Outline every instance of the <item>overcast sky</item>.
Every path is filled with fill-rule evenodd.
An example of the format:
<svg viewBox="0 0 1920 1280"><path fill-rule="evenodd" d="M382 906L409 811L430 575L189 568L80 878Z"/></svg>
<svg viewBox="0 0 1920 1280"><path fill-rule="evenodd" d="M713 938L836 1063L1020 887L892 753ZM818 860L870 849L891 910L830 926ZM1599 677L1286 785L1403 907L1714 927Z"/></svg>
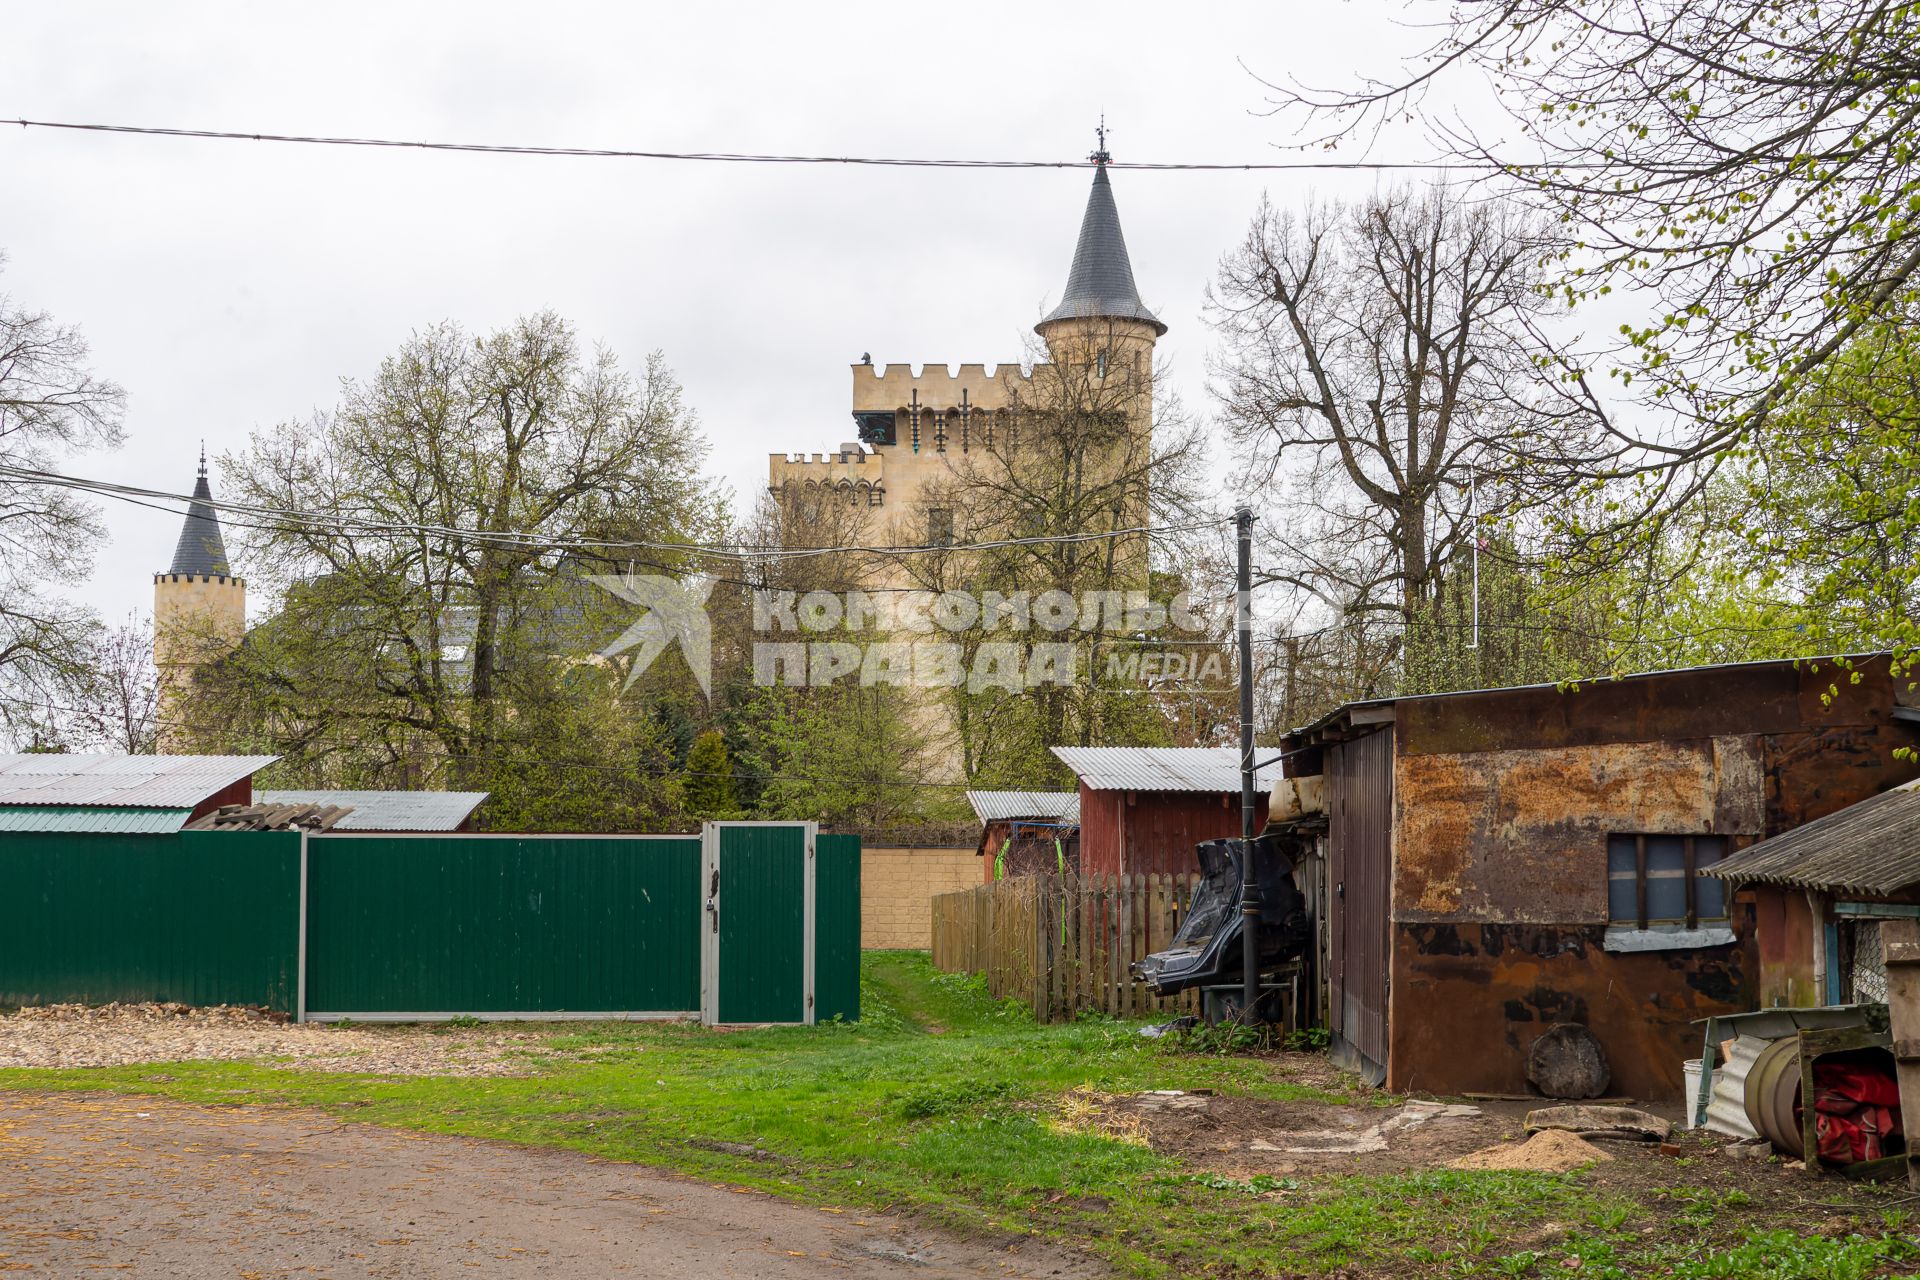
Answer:
<svg viewBox="0 0 1920 1280"><path fill-rule="evenodd" d="M635 365L658 348L682 381L712 444L711 476L750 503L771 451L822 451L851 436L849 364L869 350L877 363L986 363L1019 358L1026 333L1063 286L1090 175L1085 170L989 172L513 158L82 134L0 129L0 291L84 328L97 370L128 390L127 444L116 453L70 460L72 472L185 491L201 438L216 455L258 427L333 405L340 376L367 374L416 327L450 318L477 332L549 306ZM1368 0L1349 4L855 5L6 5L6 117L257 131L652 149L1058 159L1084 156L1103 110L1118 160L1271 160L1280 126L1262 117L1261 75L1340 79L1422 39L1388 21L1397 10ZM1373 175L1119 173L1113 180L1138 284L1171 331L1160 345L1188 407L1206 413L1204 287L1265 189L1278 204L1369 190ZM179 517L109 502L111 540L83 594L111 620L151 605L151 575L168 563Z"/></svg>

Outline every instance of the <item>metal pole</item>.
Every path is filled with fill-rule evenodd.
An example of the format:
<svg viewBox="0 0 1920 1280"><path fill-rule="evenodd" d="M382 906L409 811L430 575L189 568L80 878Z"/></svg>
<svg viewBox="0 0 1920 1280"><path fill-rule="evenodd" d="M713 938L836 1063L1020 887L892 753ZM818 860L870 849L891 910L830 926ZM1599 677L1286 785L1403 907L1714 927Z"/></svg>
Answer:
<svg viewBox="0 0 1920 1280"><path fill-rule="evenodd" d="M1243 877L1241 899L1243 954L1243 1021L1255 1019L1259 992L1259 929L1260 899L1252 846L1256 816L1254 737L1253 721L1254 709L1251 600L1251 557L1253 514L1250 507L1242 505L1236 512L1237 556L1236 628L1239 659L1239 678Z"/></svg>
<svg viewBox="0 0 1920 1280"><path fill-rule="evenodd" d="M1480 643L1480 525L1477 498L1477 474L1471 469L1469 475L1470 527L1472 539L1472 637L1468 648L1478 650Z"/></svg>

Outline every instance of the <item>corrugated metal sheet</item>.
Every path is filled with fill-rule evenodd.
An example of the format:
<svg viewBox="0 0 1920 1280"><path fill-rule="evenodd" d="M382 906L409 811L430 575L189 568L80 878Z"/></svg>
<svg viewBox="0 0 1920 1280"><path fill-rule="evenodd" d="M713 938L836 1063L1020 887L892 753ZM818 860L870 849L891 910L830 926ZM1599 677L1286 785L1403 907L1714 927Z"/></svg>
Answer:
<svg viewBox="0 0 1920 1280"><path fill-rule="evenodd" d="M1733 881L1774 883L1886 895L1920 884L1920 781L1914 781L1862 801L1747 848L1708 869L1706 873Z"/></svg>
<svg viewBox="0 0 1920 1280"><path fill-rule="evenodd" d="M1079 797L1077 792L1001 791L983 791L967 791L966 796L976 815L982 823L1020 819L1040 819L1071 822L1077 821L1079 816Z"/></svg>
<svg viewBox="0 0 1920 1280"><path fill-rule="evenodd" d="M170 835L17 835L0 842L0 1005L166 1001L198 1005L245 1004L292 1012L297 987L300 842L299 833L181 833Z"/></svg>
<svg viewBox="0 0 1920 1280"><path fill-rule="evenodd" d="M1328 747L1326 762L1329 814L1329 879L1335 890L1330 904L1328 981L1334 1056L1342 1065L1357 1069L1377 1082L1387 1067L1388 949L1392 854L1393 775L1393 732L1384 730ZM1351 1060L1355 1052L1365 1061Z"/></svg>
<svg viewBox="0 0 1920 1280"><path fill-rule="evenodd" d="M1239 748L1079 747L1052 747L1052 752L1092 790L1238 792L1241 787ZM1265 793L1282 774L1277 747L1255 746L1255 761L1265 765L1256 772L1256 790Z"/></svg>
<svg viewBox="0 0 1920 1280"><path fill-rule="evenodd" d="M718 1020L723 1023L797 1023L805 1021L805 829L796 825L762 826L721 826L720 833Z"/></svg>
<svg viewBox="0 0 1920 1280"><path fill-rule="evenodd" d="M350 808L354 811L336 823L333 829L342 831L449 832L458 830L490 793L481 792L331 790L276 790L256 792L256 804L305 804Z"/></svg>
<svg viewBox="0 0 1920 1280"><path fill-rule="evenodd" d="M170 834L180 831L190 814L190 809L169 809L45 806L0 807L0 833L34 833Z"/></svg>
<svg viewBox="0 0 1920 1280"><path fill-rule="evenodd" d="M861 917L861 840L857 835L823 834L816 837L816 925L815 970L816 1021L857 1020L860 1015L859 997Z"/></svg>
<svg viewBox="0 0 1920 1280"><path fill-rule="evenodd" d="M692 1012L699 1008L700 842L698 838L395 836L324 835L309 837L308 1009L336 1013Z"/></svg>
<svg viewBox="0 0 1920 1280"><path fill-rule="evenodd" d="M177 809L192 807L276 761L278 756L153 756L149 755L0 754L0 806L19 805L99 806Z"/></svg>

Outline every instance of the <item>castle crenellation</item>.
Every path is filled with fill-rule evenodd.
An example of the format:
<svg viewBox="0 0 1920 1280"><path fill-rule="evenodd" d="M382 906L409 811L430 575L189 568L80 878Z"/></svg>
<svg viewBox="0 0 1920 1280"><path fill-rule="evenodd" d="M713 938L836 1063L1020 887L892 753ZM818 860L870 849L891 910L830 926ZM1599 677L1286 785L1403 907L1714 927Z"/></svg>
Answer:
<svg viewBox="0 0 1920 1280"><path fill-rule="evenodd" d="M970 466L967 456L994 457L997 439L1003 451L1022 407L1044 399L1043 387L1066 381L1054 373L1094 370L1093 377L1107 379L1110 368L1126 370L1141 389L1143 420L1151 417L1151 349L1167 327L1140 301L1113 200L1104 148L1095 154L1095 174L1066 286L1058 305L1035 327L1051 363L874 363L869 356L852 366L851 410L859 442L826 452L782 452L769 454L769 491L831 491L847 503L888 510L893 536L940 539L952 523L943 498L936 498L924 517L914 512L926 494L939 494L958 468Z"/></svg>

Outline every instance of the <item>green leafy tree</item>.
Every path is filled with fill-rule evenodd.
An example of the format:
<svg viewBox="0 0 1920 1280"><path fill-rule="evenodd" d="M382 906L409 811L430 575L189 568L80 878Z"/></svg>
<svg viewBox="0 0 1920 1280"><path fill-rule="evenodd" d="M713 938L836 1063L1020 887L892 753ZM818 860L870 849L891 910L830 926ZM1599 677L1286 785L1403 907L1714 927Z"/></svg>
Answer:
<svg viewBox="0 0 1920 1280"><path fill-rule="evenodd" d="M448 323L417 333L366 382L347 380L337 410L256 433L247 451L224 460L232 498L270 514L244 523L241 558L271 600L266 618L231 657L204 673L196 697L218 746L248 742L286 756L283 771L315 785L394 776L496 792L493 821L612 830L663 821L674 811L665 783L676 756L674 727L655 712L649 694L678 699L685 666L667 657L622 701L628 658L596 655L633 620L631 607L586 580L595 573L680 571L683 558L660 548L718 536L726 514L699 474L706 446L674 380L657 354L634 377L608 351L584 349L565 322L546 312L476 339Z"/></svg>

